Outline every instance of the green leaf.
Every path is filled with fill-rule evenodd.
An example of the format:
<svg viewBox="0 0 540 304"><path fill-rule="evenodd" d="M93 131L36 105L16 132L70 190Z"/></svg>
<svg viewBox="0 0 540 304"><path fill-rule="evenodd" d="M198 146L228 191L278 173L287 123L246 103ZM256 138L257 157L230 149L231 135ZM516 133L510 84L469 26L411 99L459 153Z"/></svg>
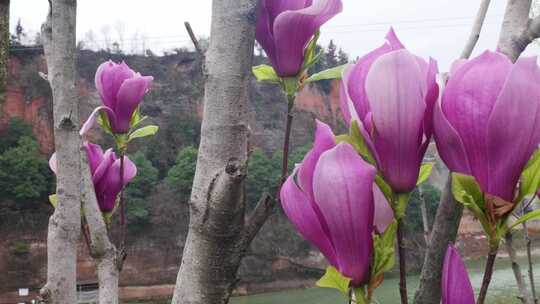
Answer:
<svg viewBox="0 0 540 304"><path fill-rule="evenodd" d="M358 304L367 304L369 303L367 299L366 298L366 292L364 287L362 285L361 287L355 288L353 289L355 297L355 303Z"/></svg>
<svg viewBox="0 0 540 304"><path fill-rule="evenodd" d="M484 230L488 236L492 235L494 227L487 218L485 212L485 207L484 196L478 184L473 176L471 176L459 173L452 173L452 186L451 188L454 198L468 208L480 222Z"/></svg>
<svg viewBox="0 0 540 304"><path fill-rule="evenodd" d="M346 142L352 145L355 149L362 157L365 160L376 167L376 162L363 137L361 133L357 121L352 121L350 126L348 135L340 135L335 138L338 143L342 142Z"/></svg>
<svg viewBox="0 0 540 304"><path fill-rule="evenodd" d="M394 221L393 222L382 235L375 235L373 240L374 242L374 261L372 267L372 279L390 270L394 267L395 263L394 245L396 237L397 223L398 222Z"/></svg>
<svg viewBox="0 0 540 304"><path fill-rule="evenodd" d="M130 128L133 129L135 128L148 118L148 116L141 116L140 111L140 107L137 107L132 116L130 122Z"/></svg>
<svg viewBox="0 0 540 304"><path fill-rule="evenodd" d="M423 163L421 166L419 176L417 182L417 187L419 185L428 179L431 174L434 164L435 163Z"/></svg>
<svg viewBox="0 0 540 304"><path fill-rule="evenodd" d="M452 193L455 199L460 202L466 205L473 204L479 206L484 211L484 203L483 194L480 187L473 176L468 175L459 173L452 173Z"/></svg>
<svg viewBox="0 0 540 304"><path fill-rule="evenodd" d="M534 194L538 189L540 185L540 150L536 150L528 162L524 170L521 175L520 184L519 195L516 201L519 202L528 195Z"/></svg>
<svg viewBox="0 0 540 304"><path fill-rule="evenodd" d="M346 64L331 68L312 75L304 82L308 83L322 80L333 79L341 79L343 71L347 66L349 64Z"/></svg>
<svg viewBox="0 0 540 304"><path fill-rule="evenodd" d="M400 219L402 219L405 215L406 209L412 193L400 193L398 194L397 195L397 200L394 207L395 218L399 220Z"/></svg>
<svg viewBox="0 0 540 304"><path fill-rule="evenodd" d="M317 45L317 42L320 36L320 30L317 30L315 34L308 44L308 45L305 50L305 55L304 62L302 68L304 71L308 69L315 63L319 60L322 55L323 51L319 52L316 56L314 53Z"/></svg>
<svg viewBox="0 0 540 304"><path fill-rule="evenodd" d="M517 220L510 226L510 230L523 223L527 221L540 218L540 209L538 209L524 215Z"/></svg>
<svg viewBox="0 0 540 304"><path fill-rule="evenodd" d="M342 293L348 296L349 286L351 279L344 276L340 273L334 268L334 267L330 266L326 268L326 273L316 282L316 286L320 287L337 289Z"/></svg>
<svg viewBox="0 0 540 304"><path fill-rule="evenodd" d="M51 205L55 208L56 208L57 204L57 195L55 194L51 194L53 195L49 195L49 201Z"/></svg>
<svg viewBox="0 0 540 304"><path fill-rule="evenodd" d="M385 196L388 201L388 202L392 203L394 201L394 197L393 192L391 188L382 177L378 173L375 178L375 182L378 186L381 191Z"/></svg>
<svg viewBox="0 0 540 304"><path fill-rule="evenodd" d="M289 98L293 98L288 100L290 101L288 102L294 102L294 95L295 97L297 90L298 92L298 79L295 77L284 77L286 78L282 78L282 88L287 96Z"/></svg>
<svg viewBox="0 0 540 304"><path fill-rule="evenodd" d="M107 134L113 135L112 128L108 119L108 118L107 114L103 111L100 111L99 115L97 119L98 123Z"/></svg>
<svg viewBox="0 0 540 304"><path fill-rule="evenodd" d="M396 233L398 226L397 221L394 220L387 228L383 234L382 235L382 245L386 247L394 247L394 245L396 237Z"/></svg>
<svg viewBox="0 0 540 304"><path fill-rule="evenodd" d="M134 131L129 135L128 142L136 138L139 138L154 135L158 131L159 127L155 125L151 125L140 128Z"/></svg>
<svg viewBox="0 0 540 304"><path fill-rule="evenodd" d="M273 67L265 64L261 64L263 65L259 65L252 68L252 71L254 75L259 82L267 82L278 83L280 82L280 78L275 71Z"/></svg>

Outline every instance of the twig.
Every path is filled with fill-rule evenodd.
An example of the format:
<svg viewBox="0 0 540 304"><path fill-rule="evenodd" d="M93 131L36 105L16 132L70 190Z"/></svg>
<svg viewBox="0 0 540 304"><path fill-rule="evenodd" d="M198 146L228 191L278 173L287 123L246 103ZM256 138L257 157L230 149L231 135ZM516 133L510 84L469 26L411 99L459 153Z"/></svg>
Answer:
<svg viewBox="0 0 540 304"><path fill-rule="evenodd" d="M510 261L511 259L512 268L520 294L520 300L525 304L534 304L532 297L526 285L527 285L523 278L523 276L519 264L517 260L517 255L513 244L513 236L511 231L508 231L505 235L505 243L508 253Z"/></svg>
<svg viewBox="0 0 540 304"><path fill-rule="evenodd" d="M460 58L465 59L469 58L479 38L490 3L490 0L482 0L481 4L476 16L470 35L464 49L461 54Z"/></svg>
<svg viewBox="0 0 540 304"><path fill-rule="evenodd" d="M120 224L121 228L120 235L120 244L118 252L117 265L118 270L121 271L123 267L123 263L127 256L125 248L125 244L127 232L126 215L126 206L124 193L125 193L124 181L125 157L125 148L120 148L120 181L122 188L120 195Z"/></svg>
<svg viewBox="0 0 540 304"><path fill-rule="evenodd" d="M429 246L429 239L430 231L429 222L426 203L425 197L421 187L418 187L418 189L420 197L420 203L422 218L423 223L424 237L426 245L427 246Z"/></svg>
<svg viewBox="0 0 540 304"><path fill-rule="evenodd" d="M540 36L540 17L536 17L533 19L529 18L531 6L531 0L522 0L518 1L508 1L506 7L497 47L499 51L506 55L514 62L524 50L532 41Z"/></svg>
<svg viewBox="0 0 540 304"><path fill-rule="evenodd" d="M88 228L86 224L85 222L84 224L84 220L82 220L81 225L81 229L84 237L85 243L90 254L91 254L92 250L91 248L91 244L89 232Z"/></svg>
<svg viewBox="0 0 540 304"><path fill-rule="evenodd" d="M189 22L185 21L187 22L184 22L185 27L196 50L200 55L204 55L204 53L195 35Z"/></svg>
<svg viewBox="0 0 540 304"><path fill-rule="evenodd" d="M399 260L399 267L400 277L399 288L401 300L401 304L407 304L408 302L407 286L406 279L406 264L405 247L403 243L404 239L403 238L403 229L404 229L402 220L398 220L397 237L398 252Z"/></svg>
<svg viewBox="0 0 540 304"><path fill-rule="evenodd" d="M244 244L248 244L253 239L272 212L276 203L279 198L279 193L282 185L285 181L288 173L288 163L290 143L290 138L292 127L293 116L292 111L293 111L295 96L287 96L288 103L287 116L283 146L282 165L281 175L278 184L276 196L278 198L274 199L267 193L263 193L253 212L248 219L243 232L242 241Z"/></svg>
<svg viewBox="0 0 540 304"><path fill-rule="evenodd" d="M533 265L531 248L532 244L532 241L530 237L527 225L527 221L526 221L522 223L522 226L525 232L525 238L527 251L528 267L528 273L531 289L531 295L533 300L535 304L539 302L538 301L536 294ZM528 206L534 201L535 196L533 196L530 200L528 205L526 206L522 206L522 214L525 214L526 211Z"/></svg>
<svg viewBox="0 0 540 304"><path fill-rule="evenodd" d="M281 186L285 181L288 173L288 162L290 143L290 139L292 124L293 119L292 110L294 106L294 97L288 97L288 103L287 118L286 123L285 134L283 146L283 151L282 166L281 177L279 183L278 191L280 190Z"/></svg>
<svg viewBox="0 0 540 304"><path fill-rule="evenodd" d="M488 288L492 277L495 259L497 254L498 248L496 249L490 249L490 251L487 258L484 275L483 278L480 293L478 297L477 304L484 304L487 293Z"/></svg>

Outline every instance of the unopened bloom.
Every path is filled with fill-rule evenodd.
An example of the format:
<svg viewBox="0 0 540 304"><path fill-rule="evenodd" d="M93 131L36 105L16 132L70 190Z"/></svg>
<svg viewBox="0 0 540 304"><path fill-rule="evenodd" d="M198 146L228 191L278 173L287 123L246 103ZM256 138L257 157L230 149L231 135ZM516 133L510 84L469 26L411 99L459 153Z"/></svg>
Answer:
<svg viewBox="0 0 540 304"><path fill-rule="evenodd" d="M131 126L130 124L132 116L141 103L144 96L148 91L153 79L153 76L142 76L131 69L124 62L117 64L112 61L108 61L101 64L98 68L95 77L95 85L103 104L102 106L96 108L92 113L81 129L81 134L86 133L92 126L99 111L105 111L113 134L123 134L128 132Z"/></svg>
<svg viewBox="0 0 540 304"><path fill-rule="evenodd" d="M476 58L456 64L451 74L442 98L435 106L434 115L434 133L438 150L442 158L451 171L474 176L484 193L508 202L513 202L520 175L540 141L540 71L536 63L536 58L520 58L514 65L504 54L487 51ZM510 204L501 204L506 206L502 212L507 214ZM495 199L497 205L501 206L500 200Z"/></svg>
<svg viewBox="0 0 540 304"><path fill-rule="evenodd" d="M369 281L371 259L373 251L374 211L374 204L372 191L376 170L361 158L351 145L344 143L336 145L333 134L329 127L323 123L317 122L314 147L305 157L302 163L296 167L295 171L285 182L280 193L281 203L286 214L300 234L317 247L325 255L329 262L333 266L343 275L350 278L353 286L361 285Z"/></svg>
<svg viewBox="0 0 540 304"><path fill-rule="evenodd" d="M127 184L136 176L137 170L136 166L128 157L124 157L124 172L121 174L121 162L111 148L103 152L102 148L98 145L86 142L84 145L88 156L88 159L96 196L100 210L103 212L110 212L114 210L118 195ZM49 161L50 167L55 174L57 173L57 165L56 154L54 154Z"/></svg>
<svg viewBox="0 0 540 304"><path fill-rule="evenodd" d="M256 30L256 39L265 51L279 77L290 77L295 76L299 73L304 61L305 49L309 42L320 27L327 21L343 10L341 0L262 0L259 13Z"/></svg>
<svg viewBox="0 0 540 304"><path fill-rule="evenodd" d="M422 159L429 144L432 132L432 112L434 104L438 97L439 88L436 82L437 64L432 58L428 62L406 50L391 29L386 37L387 41L380 47L360 58L356 64L350 66L344 71L340 95L342 113L347 123L356 122L385 180L395 192L404 193L412 191L416 185Z"/></svg>
<svg viewBox="0 0 540 304"><path fill-rule="evenodd" d="M465 266L456 248L451 244L449 244L445 256L443 268L442 285L441 287L442 291L442 304L475 304L474 292Z"/></svg>

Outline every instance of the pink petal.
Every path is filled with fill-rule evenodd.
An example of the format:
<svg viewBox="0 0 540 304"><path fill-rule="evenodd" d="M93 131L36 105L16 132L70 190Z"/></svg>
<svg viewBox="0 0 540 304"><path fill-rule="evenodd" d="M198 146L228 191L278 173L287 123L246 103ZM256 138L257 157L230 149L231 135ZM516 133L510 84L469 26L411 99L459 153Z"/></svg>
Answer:
<svg viewBox="0 0 540 304"><path fill-rule="evenodd" d="M439 100L436 104L434 112L434 136L438 152L442 159L451 171L467 174L472 174L463 143L459 135L446 118L441 107L441 101Z"/></svg>
<svg viewBox="0 0 540 304"><path fill-rule="evenodd" d="M352 146L346 143L340 143L335 147L323 153L320 158L315 170L313 182L315 201L327 223L331 239L335 249L340 273L352 279L353 286L364 283L368 280L373 248L372 240L374 208L372 188L375 175L375 169L364 161L357 153Z"/></svg>
<svg viewBox="0 0 540 304"><path fill-rule="evenodd" d="M96 121L98 115L100 111L105 111L111 124L116 120L116 118L115 114L112 109L106 106L100 106L96 108L95 108L88 118L87 119L81 128L79 132L80 136L84 136L94 125Z"/></svg>
<svg viewBox="0 0 540 304"><path fill-rule="evenodd" d="M487 138L488 120L491 114L493 107L511 69L512 64L505 55L486 51L481 55L465 63L459 67L448 81L442 100L442 110L449 123L457 132L463 143L472 173L484 191L487 191L488 179L488 145Z"/></svg>
<svg viewBox="0 0 540 304"><path fill-rule="evenodd" d="M52 171L56 174L57 174L57 166L56 153L57 152L53 153L49 160L49 166Z"/></svg>
<svg viewBox="0 0 540 304"><path fill-rule="evenodd" d="M540 70L536 63L536 57L519 58L510 72L490 115L487 125L487 136L489 179L488 192L509 201L513 201L516 187L522 171L540 141Z"/></svg>
<svg viewBox="0 0 540 304"><path fill-rule="evenodd" d="M396 192L410 192L416 185L421 159L418 154L419 146L419 140L422 136L424 115L426 109L425 98L427 92L426 77L421 71L415 56L405 50L398 50L381 56L373 64L366 78L366 91L372 112L375 132L373 140L380 162L381 169L385 178Z"/></svg>
<svg viewBox="0 0 540 304"><path fill-rule="evenodd" d="M298 169L298 185L307 196L311 199L313 199L313 173L320 156L324 152L336 146L333 132L328 125L316 119L315 141L312 149L307 153Z"/></svg>
<svg viewBox="0 0 540 304"><path fill-rule="evenodd" d="M131 119L134 112L141 102L144 96L147 92L153 79L151 76L145 76L143 77L135 77L124 81L119 90L117 96L117 103L114 109L116 116L116 121L112 128L115 133L125 133L129 132Z"/></svg>
<svg viewBox="0 0 540 304"><path fill-rule="evenodd" d="M298 232L307 240L316 246L326 257L334 267L338 267L336 260L335 252L331 242L329 236L323 228L321 221L322 218L314 211L313 206L314 205L309 196L298 187L294 181L295 172L289 177L283 185L280 192L280 198L283 209L285 213Z"/></svg>
<svg viewBox="0 0 540 304"><path fill-rule="evenodd" d="M98 167L101 163L103 161L103 157L104 157L102 148L99 145L88 142L86 142L82 145L84 145L88 156L88 160L92 176L95 173Z"/></svg>
<svg viewBox="0 0 540 304"><path fill-rule="evenodd" d="M341 0L314 0L312 5L303 9L291 11L286 11L278 15L275 20L273 26L273 30L275 45L277 66L275 66L276 71L280 77L294 76L298 73L302 65L304 58L304 49L317 30L326 22L337 14L342 11L342 4Z"/></svg>
<svg viewBox="0 0 540 304"><path fill-rule="evenodd" d="M442 304L474 304L475 302L473 289L465 266L461 259L459 254L455 247L450 243L446 252L443 266L442 289Z"/></svg>
<svg viewBox="0 0 540 304"><path fill-rule="evenodd" d="M393 222L394 218L394 213L388 201L382 192L376 184L373 185L374 207L375 205L374 214L374 222L375 228L377 233L380 234L384 233L389 225Z"/></svg>

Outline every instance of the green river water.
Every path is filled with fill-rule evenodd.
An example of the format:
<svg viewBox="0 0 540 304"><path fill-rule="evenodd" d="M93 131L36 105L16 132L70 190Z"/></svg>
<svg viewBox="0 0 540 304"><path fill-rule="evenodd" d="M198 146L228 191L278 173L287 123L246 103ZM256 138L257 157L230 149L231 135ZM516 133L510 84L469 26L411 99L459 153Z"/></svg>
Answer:
<svg viewBox="0 0 540 304"><path fill-rule="evenodd" d="M232 304L279 304L283 303L300 304L330 304L347 303L347 300L338 292L330 289L320 288L310 288L312 289L292 290L240 297L236 297L231 300ZM505 257L497 259L496 267L488 293L487 303L492 304L514 304L522 303L515 298L518 293L517 288L509 260ZM398 277L392 277L386 279L382 285L376 290L375 296L377 303L384 304L390 304L399 303L398 284ZM473 286L477 292L480 286L483 274L483 260L476 260L472 262L467 262L468 269ZM412 275L408 277L408 286L410 297L412 298L414 291L419 284L419 275ZM535 271L536 289L540 291L540 257L534 257ZM527 265L525 259L519 259L523 274L526 275Z"/></svg>

